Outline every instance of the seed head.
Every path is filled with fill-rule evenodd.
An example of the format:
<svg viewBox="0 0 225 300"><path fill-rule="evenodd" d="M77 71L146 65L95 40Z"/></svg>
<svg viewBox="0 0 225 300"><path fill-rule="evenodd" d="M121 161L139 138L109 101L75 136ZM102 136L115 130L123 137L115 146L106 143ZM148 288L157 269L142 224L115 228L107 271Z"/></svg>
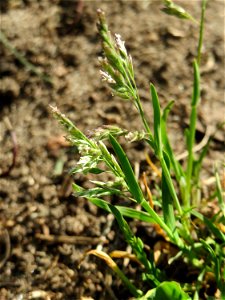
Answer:
<svg viewBox="0 0 225 300"><path fill-rule="evenodd" d="M115 34L115 42L116 46L119 50L121 54L125 57L127 57L127 51L125 47L125 42L121 40L121 35L119 34Z"/></svg>
<svg viewBox="0 0 225 300"><path fill-rule="evenodd" d="M116 82L107 72L100 70L100 73L102 77L102 80L105 81L110 84L116 84Z"/></svg>

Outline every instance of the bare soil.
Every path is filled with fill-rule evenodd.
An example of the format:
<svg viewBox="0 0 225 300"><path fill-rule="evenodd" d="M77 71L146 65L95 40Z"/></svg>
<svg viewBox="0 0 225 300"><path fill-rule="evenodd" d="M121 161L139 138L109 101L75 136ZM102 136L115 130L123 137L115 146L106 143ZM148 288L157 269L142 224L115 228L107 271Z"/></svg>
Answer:
<svg viewBox="0 0 225 300"><path fill-rule="evenodd" d="M172 99L176 101L168 123L173 146L177 155L184 151L184 130L188 124L192 86L192 62L196 54L198 31L197 24L167 16L161 12L161 1L144 0L138 1L87 1L45 0L41 1L21 0L5 0L1 5L1 29L12 45L41 72L50 75L53 84L46 83L43 78L27 70L9 49L1 43L0 128L0 200L0 299L97 299L102 300L129 299L131 296L121 283L102 261L92 256L86 258L79 264L85 252L101 244L105 252L127 249L114 220L109 216L86 201L72 195L71 183L74 179L80 184L86 184L85 178L81 176L71 177L67 174L70 167L75 165L75 151L65 143L62 130L52 116L48 104L56 106L86 132L104 124L115 124L128 129L141 129L141 123L136 111L130 104L111 96L111 92L102 83L99 74L98 58L101 54L101 47L96 28L96 9L101 8L105 11L112 32L121 34L133 59L137 82L145 110L152 125L152 112L149 94L149 82L153 82L157 88L162 106ZM224 1L209 1L206 16L205 34L202 61L202 96L197 127L197 142L200 142L206 133L214 133L210 151L204 164L203 179L210 185L214 162L223 159L223 131L215 128L224 120ZM146 145L127 145L121 140L133 164L142 171L147 168L145 157ZM153 228L133 221L132 227L138 231L146 242L152 245L157 241ZM179 1L196 19L200 18L200 1ZM120 259L120 266L131 277L138 277L136 265L123 263ZM187 275L187 270L180 270L181 277ZM204 185L206 192L211 186ZM16 161L9 170L15 156ZM108 243L103 239L104 235Z"/></svg>

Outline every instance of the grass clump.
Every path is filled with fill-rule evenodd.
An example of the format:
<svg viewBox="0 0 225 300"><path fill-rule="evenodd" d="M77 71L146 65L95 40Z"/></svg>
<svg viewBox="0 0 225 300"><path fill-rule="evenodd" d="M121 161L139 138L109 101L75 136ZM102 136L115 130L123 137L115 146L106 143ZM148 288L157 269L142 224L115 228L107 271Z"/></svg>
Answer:
<svg viewBox="0 0 225 300"><path fill-rule="evenodd" d="M135 298L144 300L151 299L159 300L166 299L201 299L201 294L210 279L213 283L218 297L225 298L224 277L225 273L224 264L225 253L224 249L225 243L224 227L225 215L222 190L218 173L216 171L216 189L214 197L218 199L219 211L214 217L208 218L202 214L199 208L195 206L195 187L199 185L199 176L203 159L206 154L208 145L204 148L198 157L194 156L195 135L197 116L197 110L200 100L200 65L206 1L203 0L197 56L193 63L193 90L191 104L190 124L186 134L188 157L185 169L176 158L167 133L167 117L173 105L172 101L162 110L155 86L150 83L150 93L154 115L153 129L151 129L142 106L135 80L132 58L127 52L124 42L118 33L113 38L108 28L104 12L98 9L98 29L102 42L104 57L100 59L102 79L108 84L114 94L127 101L131 101L138 111L143 124L143 132L130 132L115 126L104 126L95 130L90 138L83 133L56 108L52 108L55 116L65 128L68 134L67 138L79 151L80 159L71 173L96 174L107 172L114 179L110 182L92 181L94 188L86 189L73 183L74 194L85 198L97 206L113 214L126 241L132 249L133 254L141 269L143 282L136 287L136 282L131 282L114 261L113 256L98 249L88 252L102 259L112 268ZM141 238L135 235L125 218L131 218L154 224L163 231L165 242L177 248L176 253L167 261L168 265L182 261L195 271L195 279L191 282L177 282L168 277L165 271L157 265L153 249L146 251L145 246ZM161 208L160 213L154 209L154 201L144 193L127 156L118 140L118 136L124 136L127 141L133 141L144 140L149 146L160 163L161 169L161 197L157 200ZM184 10L170 1L164 1L165 5L164 12L184 19L195 20ZM138 205L141 209L118 205L112 205L104 196L113 196L124 199L128 199ZM111 153L106 145L105 140L109 143L115 153ZM124 254L118 255L123 258Z"/></svg>

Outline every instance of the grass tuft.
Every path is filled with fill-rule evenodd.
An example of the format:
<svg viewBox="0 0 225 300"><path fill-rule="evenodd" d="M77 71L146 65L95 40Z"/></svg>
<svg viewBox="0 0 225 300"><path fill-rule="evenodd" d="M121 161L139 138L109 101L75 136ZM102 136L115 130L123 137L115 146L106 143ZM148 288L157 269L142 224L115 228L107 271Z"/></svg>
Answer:
<svg viewBox="0 0 225 300"><path fill-rule="evenodd" d="M221 299L225 299L224 279L225 267L225 253L224 249L225 241L224 227L225 217L223 194L218 171L215 172L216 183L214 196L218 203L218 212L212 217L205 216L201 211L201 207L195 199L195 188L201 189L199 179L203 161L210 143L208 142L197 159L194 154L197 114L197 109L200 102L200 63L204 24L204 17L206 6L206 0L202 0L202 11L199 29L199 37L197 54L193 64L193 91L190 103L191 108L190 123L187 133L187 147L188 157L185 165L180 164L173 151L167 132L167 117L173 105L173 100L162 110L156 87L150 83L150 94L154 116L153 130L151 129L142 106L135 80L134 70L131 57L126 50L125 43L119 34L111 35L106 20L105 14L102 10L98 10L98 22L97 27L102 43L103 57L99 59L101 67L100 74L103 80L109 87L113 94L124 100L132 102L139 114L143 125L143 130L139 132L130 132L115 125L105 126L96 129L88 137L83 133L67 118L56 108L52 108L53 114L64 127L68 135L67 139L79 150L80 159L71 173L95 174L96 178L102 172L110 173L113 179L109 182L97 180L91 180L93 188L85 189L74 183L73 187L74 195L83 197L101 209L113 214L126 241L133 251L132 258L140 263L136 266L141 268L143 290L139 290L136 286L140 286L140 282L131 282L110 256L104 252L97 250L91 250L88 254L96 255L112 268L135 298L144 300L181 299L200 299L200 293L205 290L207 285L213 282L216 287L216 293ZM136 219L147 223L151 223L163 233L164 243L176 249L175 253L166 260L167 268L178 261L188 266L196 275L192 282L174 282L156 261L154 249L146 249L144 242L132 230L126 218ZM144 175L144 181L146 196L127 156L117 139L122 136L129 142L144 140L156 157L161 167L161 172L157 170L161 181L160 196L157 200L151 193ZM168 14L197 23L191 15L172 1L166 0L163 11ZM128 200L131 207L119 205L112 205L109 200L109 196ZM109 149L107 142L112 146L113 154ZM120 258L124 257L121 252L117 252ZM148 162L153 165L149 158Z"/></svg>

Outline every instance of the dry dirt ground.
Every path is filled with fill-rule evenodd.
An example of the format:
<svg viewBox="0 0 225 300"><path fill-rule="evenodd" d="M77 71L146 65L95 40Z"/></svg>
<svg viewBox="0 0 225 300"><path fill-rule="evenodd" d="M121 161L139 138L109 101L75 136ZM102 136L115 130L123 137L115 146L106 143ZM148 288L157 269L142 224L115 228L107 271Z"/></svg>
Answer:
<svg viewBox="0 0 225 300"><path fill-rule="evenodd" d="M74 165L74 151L64 142L62 130L52 116L48 104L56 105L82 129L86 132L104 124L116 124L127 129L141 129L141 123L135 110L130 103L122 102L112 95L100 80L97 56L101 55L101 47L96 28L96 9L101 8L105 11L112 32L121 34L133 59L137 82L145 110L151 123L152 113L149 92L149 81L156 85L163 106L171 99L176 100L169 122L169 128L173 146L177 155L183 152L183 130L187 127L192 86L192 62L195 55L198 33L196 24L167 16L161 12L161 1L146 0L132 1L119 0L113 1L19 0L3 0L1 4L1 30L13 46L40 71L51 76L52 84L45 82L42 77L38 76L26 69L19 59L5 45L1 44L0 129L0 299L36 299L39 291L39 299L97 299L129 299L130 295L104 263L90 256L77 267L84 253L102 243L101 238L107 230L106 238L109 243L102 246L105 251L126 249L115 223L110 217L84 200L72 196L71 185L72 179L66 174L70 167ZM208 157L204 164L203 181L213 176L213 162L222 160L223 146L223 132L217 126L224 118L224 0L208 1L202 62L202 96L197 127L197 142L201 141L205 134L216 130ZM145 145L124 145L133 164L140 167L140 171L146 167L144 152ZM200 16L200 0L180 1L198 20ZM136 224L148 242L151 228ZM120 265L131 276L138 276L133 265ZM85 178L77 175L75 179L79 184L85 184ZM13 150L16 157L16 164L7 172L13 160ZM61 236L61 240L54 240L54 236Z"/></svg>

